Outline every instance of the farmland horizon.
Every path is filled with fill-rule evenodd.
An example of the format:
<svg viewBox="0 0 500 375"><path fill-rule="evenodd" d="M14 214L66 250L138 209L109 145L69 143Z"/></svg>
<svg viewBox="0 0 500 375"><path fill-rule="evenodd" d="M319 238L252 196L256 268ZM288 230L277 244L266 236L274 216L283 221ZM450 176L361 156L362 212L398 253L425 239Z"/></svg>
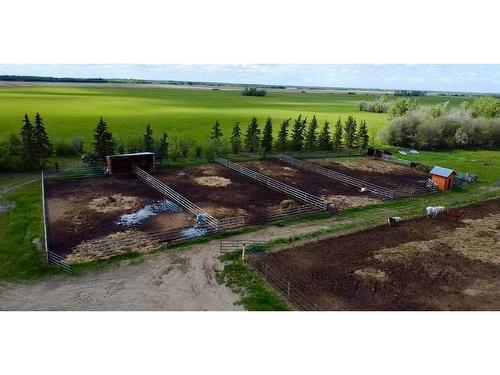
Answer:
<svg viewBox="0 0 500 375"><path fill-rule="evenodd" d="M31 78L76 79L90 80L129 81L157 83L188 82L194 84L212 85L245 86L252 85L266 87L278 86L323 89L343 89L392 91L396 90L419 90L433 92L483 94L500 94L500 65L496 64L4 64L0 64L0 78L12 76Z"/></svg>

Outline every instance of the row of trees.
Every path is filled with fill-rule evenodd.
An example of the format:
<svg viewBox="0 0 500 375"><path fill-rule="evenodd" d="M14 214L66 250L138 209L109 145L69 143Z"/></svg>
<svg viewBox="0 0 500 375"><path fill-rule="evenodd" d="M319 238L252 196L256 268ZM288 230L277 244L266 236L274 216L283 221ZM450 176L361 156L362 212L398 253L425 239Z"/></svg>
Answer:
<svg viewBox="0 0 500 375"><path fill-rule="evenodd" d="M375 100L371 101L363 101L359 103L359 110L362 111L378 113L387 113L392 106L394 105L394 101L389 99L388 95L383 95Z"/></svg>
<svg viewBox="0 0 500 375"><path fill-rule="evenodd" d="M267 95L267 91L264 89L259 89L255 87L245 87L242 91L242 95L245 96L265 96Z"/></svg>
<svg viewBox="0 0 500 375"><path fill-rule="evenodd" d="M347 148L360 147L366 147L370 141L366 121L360 121L359 130L355 117L349 116L344 124L339 117L332 135L330 128L330 123L326 120L320 130L315 115L308 124L308 120L300 115L291 123L292 119L286 119L280 124L276 139L274 139L273 122L269 116L265 122L262 131L257 119L253 117L247 127L243 136L240 124L236 123L233 128L230 140L232 152L239 153L243 151L252 152L269 152L273 150L280 151L298 151L331 150L335 148L339 148L344 144ZM215 137L213 129L211 138L218 139L222 138L222 132L218 132L219 137ZM216 122L214 129L220 124Z"/></svg>
<svg viewBox="0 0 500 375"><path fill-rule="evenodd" d="M382 139L391 145L416 148L428 148L432 149L462 147L500 148L500 105L500 100L493 98L479 98L471 102L465 102L458 108L450 108L447 102L434 105L430 107L414 108L399 116L395 116L386 124L381 133Z"/></svg>
<svg viewBox="0 0 500 375"><path fill-rule="evenodd" d="M34 119L34 125L27 114L25 114L22 122L22 126L19 134L12 134L7 141L0 143L0 169L9 170L18 170L23 169L30 170L34 170L43 168L47 159L52 153L52 144L46 132L42 116L36 112Z"/></svg>

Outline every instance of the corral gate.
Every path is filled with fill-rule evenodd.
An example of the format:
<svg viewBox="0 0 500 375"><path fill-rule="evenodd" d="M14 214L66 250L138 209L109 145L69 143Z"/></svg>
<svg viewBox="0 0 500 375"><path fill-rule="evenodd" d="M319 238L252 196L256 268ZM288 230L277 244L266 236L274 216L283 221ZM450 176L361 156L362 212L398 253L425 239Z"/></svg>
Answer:
<svg viewBox="0 0 500 375"><path fill-rule="evenodd" d="M248 168L232 162L226 159L217 156L214 161L226 167L236 171L265 185L273 189L286 194L315 206L322 210L328 209L329 205L326 201L316 196L281 182Z"/></svg>
<svg viewBox="0 0 500 375"><path fill-rule="evenodd" d="M204 215L205 220L210 227L217 230L219 229L219 221L215 218L193 203L170 187L161 181L152 176L140 168L135 166L134 170L137 176L146 183L160 192L173 201L189 211L195 215L202 214Z"/></svg>

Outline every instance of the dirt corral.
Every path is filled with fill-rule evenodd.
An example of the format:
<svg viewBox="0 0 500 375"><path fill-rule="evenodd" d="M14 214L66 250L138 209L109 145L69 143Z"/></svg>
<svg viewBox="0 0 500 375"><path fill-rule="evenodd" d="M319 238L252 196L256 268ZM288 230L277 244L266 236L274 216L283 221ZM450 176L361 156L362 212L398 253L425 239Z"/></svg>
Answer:
<svg viewBox="0 0 500 375"><path fill-rule="evenodd" d="M500 310L500 199L466 207L463 221L432 219L424 218L406 221L397 227L384 226L283 251L263 254L259 260L283 275L297 288L322 309L340 310Z"/></svg>
<svg viewBox="0 0 500 375"><path fill-rule="evenodd" d="M240 216L244 216L251 220L267 214L272 210L291 207L303 204L303 202L297 201L284 194L267 187L249 178L218 164L210 164L201 166L169 170L154 175L159 179L180 193L185 197L218 219Z"/></svg>
<svg viewBox="0 0 500 375"><path fill-rule="evenodd" d="M330 203L334 209L343 209L381 202L378 199L371 197L366 193L362 193L358 188L347 185L316 173L297 168L279 160L275 159L262 160L240 163L240 164L292 186L321 198Z"/></svg>
<svg viewBox="0 0 500 375"><path fill-rule="evenodd" d="M370 157L356 157L358 158L338 159L311 159L307 161L347 175L353 177L385 187L393 189L405 187L410 187L423 186L430 175L409 167Z"/></svg>
<svg viewBox="0 0 500 375"><path fill-rule="evenodd" d="M69 256L69 261L80 261L109 256L114 254L112 246L101 254L92 249L92 241L99 240L107 241L111 245L127 237L133 238L147 232L173 229L191 226L195 224L194 217L190 213L183 211L176 205L166 200L164 196L149 186L139 181L134 176L111 176L99 178L91 178L67 181L49 179L45 181L45 192L49 226L49 249L54 252Z"/></svg>

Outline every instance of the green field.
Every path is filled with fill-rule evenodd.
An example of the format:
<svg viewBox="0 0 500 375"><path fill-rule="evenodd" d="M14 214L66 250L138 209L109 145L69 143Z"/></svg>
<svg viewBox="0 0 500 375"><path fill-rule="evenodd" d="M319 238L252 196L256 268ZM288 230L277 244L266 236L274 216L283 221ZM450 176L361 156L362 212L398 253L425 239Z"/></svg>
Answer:
<svg viewBox="0 0 500 375"><path fill-rule="evenodd" d="M349 115L353 115L359 120L367 120L372 138L383 125L387 116L383 114L360 112L358 108L359 101L375 99L374 95L356 95L325 93L302 93L270 92L264 97L254 97L242 96L239 91L155 88L59 87L0 87L0 139L3 139L13 132L18 133L24 113L34 116L34 112L40 112L44 118L47 130L52 139L84 137L88 149L98 117L103 116L114 134L124 139L142 135L147 122L152 124L157 136L163 131L167 131L170 136L184 135L201 142L209 136L211 126L217 118L220 122L225 135L229 135L232 126L237 120L245 126L253 115L263 122L268 115L273 118L276 131L279 121L302 114L311 118L315 114L321 123L325 120L336 121L339 116L344 119ZM418 99L423 105L450 100L452 105L460 103L465 98L430 96Z"/></svg>

